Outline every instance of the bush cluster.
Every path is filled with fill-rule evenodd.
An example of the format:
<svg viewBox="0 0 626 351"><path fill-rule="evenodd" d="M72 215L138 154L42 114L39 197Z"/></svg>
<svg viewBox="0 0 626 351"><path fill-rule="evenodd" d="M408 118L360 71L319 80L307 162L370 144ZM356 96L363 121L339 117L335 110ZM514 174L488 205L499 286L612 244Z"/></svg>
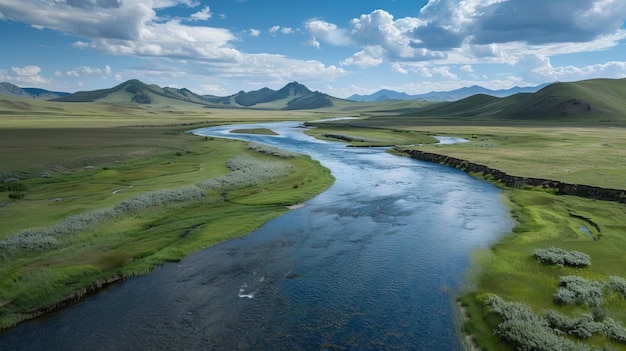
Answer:
<svg viewBox="0 0 626 351"><path fill-rule="evenodd" d="M614 292L618 294L623 298L626 298L626 281L624 278L616 276L610 276L608 281L605 285L606 289L610 291Z"/></svg>
<svg viewBox="0 0 626 351"><path fill-rule="evenodd" d="M27 191L27 187L25 184L17 182L10 182L6 183L0 183L0 192L18 192Z"/></svg>
<svg viewBox="0 0 626 351"><path fill-rule="evenodd" d="M597 307L602 305L603 301L603 292L604 284L597 282L588 280L579 276L562 276L560 279L558 291L554 296L555 302L563 304L569 304L586 305L592 307Z"/></svg>
<svg viewBox="0 0 626 351"><path fill-rule="evenodd" d="M290 163L279 161L263 161L247 156L240 155L232 158L227 161L227 166L232 172L223 176L199 182L197 186L203 189L222 190L220 191L251 187L274 180L276 178L283 177L294 171L294 167Z"/></svg>
<svg viewBox="0 0 626 351"><path fill-rule="evenodd" d="M595 334L601 334L620 343L626 343L626 328L620 323L611 318L607 318L603 320L597 320L592 315L584 314L577 318L572 318L562 315L557 312L551 310L546 313L546 319L550 327L556 332L562 334L569 334L584 339L589 338Z"/></svg>
<svg viewBox="0 0 626 351"><path fill-rule="evenodd" d="M114 206L114 211L120 214L131 214L149 207L163 205L176 202L182 202L195 201L201 199L204 195L203 191L197 187L193 187L183 187L175 189L169 189L154 191L123 201Z"/></svg>
<svg viewBox="0 0 626 351"><path fill-rule="evenodd" d="M491 295L486 299L486 304L503 319L497 327L495 331L496 335L506 342L511 344L519 350L536 350L541 351L564 350L579 351L596 349L580 343L575 342L559 335L550 327L547 319L536 315L532 311L527 305L517 302L508 302L495 295Z"/></svg>
<svg viewBox="0 0 626 351"><path fill-rule="evenodd" d="M576 251L568 251L555 247L551 247L547 249L536 249L534 252L534 256L540 261L547 264L552 264L561 266L584 267L591 265L591 261L589 255Z"/></svg>
<svg viewBox="0 0 626 351"><path fill-rule="evenodd" d="M264 144L254 142L250 142L247 146L248 149L258 152L282 158L292 158L298 155L295 153L291 152Z"/></svg>
<svg viewBox="0 0 626 351"><path fill-rule="evenodd" d="M29 251L41 251L50 249L56 246L58 243L57 237L78 232L85 230L94 225L142 210L154 206L163 205L176 202L182 202L198 200L205 195L202 190L196 187L184 187L176 189L161 190L147 193L121 202L112 208L105 208L69 216L62 222L49 227L24 231L4 239L0 241L0 249L21 249Z"/></svg>
<svg viewBox="0 0 626 351"><path fill-rule="evenodd" d="M600 321L596 321L592 315L588 314L583 314L577 318L570 318L550 309L546 314L546 319L548 322L549 327L556 331L557 333L573 335L583 339L590 338L593 334L598 333L603 331L604 324Z"/></svg>

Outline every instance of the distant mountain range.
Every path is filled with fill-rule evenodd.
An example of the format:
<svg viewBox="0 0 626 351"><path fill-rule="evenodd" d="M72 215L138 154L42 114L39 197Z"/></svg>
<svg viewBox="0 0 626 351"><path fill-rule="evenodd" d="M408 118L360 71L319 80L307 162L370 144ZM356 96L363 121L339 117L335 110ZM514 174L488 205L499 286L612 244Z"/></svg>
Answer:
<svg viewBox="0 0 626 351"><path fill-rule="evenodd" d="M44 100L49 100L69 95L71 93L63 92L55 92L42 89L34 88L21 88L17 86L7 82L2 82L0 85L0 95L6 95L16 97L33 99Z"/></svg>
<svg viewBox="0 0 626 351"><path fill-rule="evenodd" d="M54 99L59 102L107 102L124 104L165 105L179 105L184 102L209 107L270 109L285 110L313 109L333 106L333 101L338 99L319 92L312 92L305 86L296 82L290 83L277 91L267 88L249 92L242 91L234 95L223 97L208 95L198 95L185 88L181 89L167 87L163 88L156 85L148 85L138 80L130 80L112 88L90 91L83 91Z"/></svg>
<svg viewBox="0 0 626 351"><path fill-rule="evenodd" d="M450 97L469 96L453 101L426 102L415 100L385 100L382 96L392 96L391 91L384 91L377 102L357 102L336 98L320 92L314 92L294 81L277 90L266 88L248 92L242 91L229 96L198 95L185 88L181 89L146 84L138 80L130 80L109 89L78 92L71 94L32 88L20 88L8 83L0 83L0 94L21 98L51 100L57 102L95 102L156 108L184 107L193 106L213 108L245 108L275 110L294 110L332 108L337 111L358 111L387 112L404 115L414 118L427 117L436 119L450 117L477 118L486 121L490 119L507 119L575 121L581 118L602 122L607 121L626 120L626 79L593 79L582 81L494 91L476 86L448 92L430 93ZM478 90L489 93L476 93ZM508 95L504 97L495 95Z"/></svg>
<svg viewBox="0 0 626 351"><path fill-rule="evenodd" d="M456 101L477 94L484 94L496 97L505 97L520 93L533 93L539 91L550 83L545 83L540 85L531 87L520 87L516 86L512 88L508 89L493 90L476 85L449 91L432 92L423 94L411 95L401 92L384 89L369 95L362 95L354 94L346 99L356 101L364 101L369 102L391 100L416 100L439 101Z"/></svg>

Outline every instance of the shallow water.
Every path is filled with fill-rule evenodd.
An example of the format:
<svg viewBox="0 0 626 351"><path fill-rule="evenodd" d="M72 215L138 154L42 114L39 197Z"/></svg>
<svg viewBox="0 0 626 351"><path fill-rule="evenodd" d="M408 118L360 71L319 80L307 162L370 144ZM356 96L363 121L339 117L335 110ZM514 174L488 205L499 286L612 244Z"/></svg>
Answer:
<svg viewBox="0 0 626 351"><path fill-rule="evenodd" d="M459 350L461 346L455 327L454 299L463 281L471 250L491 244L512 227L507 212L500 203L498 189L451 168L387 154L381 148L346 148L343 144L316 140L304 135L298 123L275 123L261 125L279 132L279 136L229 134L228 130L241 127L226 126L193 131L200 135L225 136L258 141L310 155L330 169L337 180L329 190L241 239L231 240L189 256L177 264L166 264L148 276L131 279L51 316L22 324L0 338L0 350L127 350L131 349L194 350L317 350L334 347L352 350Z"/></svg>

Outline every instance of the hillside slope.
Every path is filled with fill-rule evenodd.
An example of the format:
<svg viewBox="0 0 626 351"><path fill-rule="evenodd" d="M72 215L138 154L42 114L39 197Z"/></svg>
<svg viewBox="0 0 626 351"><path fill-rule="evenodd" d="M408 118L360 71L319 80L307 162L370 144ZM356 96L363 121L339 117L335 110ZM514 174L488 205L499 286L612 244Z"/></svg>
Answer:
<svg viewBox="0 0 626 351"><path fill-rule="evenodd" d="M441 116L474 117L525 120L567 120L574 121L578 120L617 121L626 122L626 79L594 79L582 81L565 83L554 83L534 93L521 93L503 98L499 98L481 94L475 95L455 102L434 104L412 112L419 116Z"/></svg>

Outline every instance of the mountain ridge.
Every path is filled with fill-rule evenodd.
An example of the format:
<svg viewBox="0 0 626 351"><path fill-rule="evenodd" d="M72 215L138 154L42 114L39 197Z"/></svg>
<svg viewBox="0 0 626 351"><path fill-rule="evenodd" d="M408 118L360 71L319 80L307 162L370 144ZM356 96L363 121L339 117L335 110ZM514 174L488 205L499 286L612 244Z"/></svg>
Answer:
<svg viewBox="0 0 626 351"><path fill-rule="evenodd" d="M368 95L361 95L355 94L347 98L347 100L372 102L375 101L381 101L393 99L404 100L417 100L440 101L456 101L477 94L484 94L496 97L504 97L524 92L531 93L536 92L551 83L544 83L536 86L524 87L515 86L509 89L492 90L478 85L474 85L469 87L465 87L449 91L434 91L422 94L410 95L403 92L398 92L393 90L383 89Z"/></svg>
<svg viewBox="0 0 626 351"><path fill-rule="evenodd" d="M22 88L16 85L6 82L2 82L0 85L0 95L4 95L23 98L42 100L50 100L61 97L71 94L66 92L61 92L49 91L44 89L36 88Z"/></svg>
<svg viewBox="0 0 626 351"><path fill-rule="evenodd" d="M289 83L277 91L267 88L249 92L241 91L239 93L223 97L208 95L198 95L185 88L180 89L168 87L161 88L157 85L148 85L136 79L132 79L111 88L88 91L81 91L53 100L59 102L109 102L125 104L158 105L172 105L186 103L201 105L205 107L240 108L274 109L281 110L314 109L324 107L332 107L334 97L318 92L313 92L303 85L296 82Z"/></svg>

